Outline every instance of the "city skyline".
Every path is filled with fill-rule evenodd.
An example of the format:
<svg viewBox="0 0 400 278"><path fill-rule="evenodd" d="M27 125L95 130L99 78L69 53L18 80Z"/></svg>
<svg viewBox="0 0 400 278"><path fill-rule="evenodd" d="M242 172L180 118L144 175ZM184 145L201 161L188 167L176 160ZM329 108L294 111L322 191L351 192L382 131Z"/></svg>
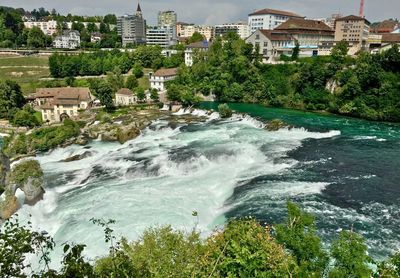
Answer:
<svg viewBox="0 0 400 278"><path fill-rule="evenodd" d="M312 18L328 17L334 13L340 13L344 15L354 14L358 15L359 0L338 0L333 3L323 0L272 0L268 1L256 0L250 0L245 2L238 0L205 0L201 1L173 0L168 1L156 0L143 0L139 2L142 7L144 16L150 25L156 25L158 11L163 10L175 10L178 14L178 20L185 22L210 25L247 20L247 15L257 9L269 8L280 9L294 12ZM85 0L71 0L67 2L59 0L33 0L26 4L26 0L4 0L1 5L30 10L37 9L43 7L49 10L54 8L59 12L63 14L92 15L104 15L108 13L113 13L117 15L130 14L134 13L137 5L137 0L132 0L128 1L124 0L104 1L93 6L93 1ZM397 18L399 14L396 12L400 10L400 1L396 0L386 0L376 1L366 0L365 15L371 22L384 20L390 18Z"/></svg>

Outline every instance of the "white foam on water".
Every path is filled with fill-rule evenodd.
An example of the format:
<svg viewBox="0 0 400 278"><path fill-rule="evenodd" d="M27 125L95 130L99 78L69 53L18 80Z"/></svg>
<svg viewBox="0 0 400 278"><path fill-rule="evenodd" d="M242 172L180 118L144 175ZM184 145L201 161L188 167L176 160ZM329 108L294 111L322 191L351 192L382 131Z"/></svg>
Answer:
<svg viewBox="0 0 400 278"><path fill-rule="evenodd" d="M333 131L325 133L309 132L304 129L284 129L274 132L269 132L262 129L262 123L248 116L216 123L200 123L195 125L193 130L186 131L180 127L172 129L163 121L156 122L136 139L123 144L92 141L87 148L75 145L57 149L37 157L44 170L48 186L43 200L33 207L23 206L19 213L21 219L29 220L29 213L34 227L48 231L59 245L65 242L87 243L86 255L92 258L107 253L107 247L103 242L104 236L101 229L90 223L90 218L114 219L118 222L115 227L117 236L124 236L131 240L136 239L145 229L155 225L171 224L175 228L189 230L193 228L197 220L190 215L197 210L199 217L198 229L206 233L212 230L215 226L224 222L225 202L231 195L239 182L265 174L280 173L295 165L297 161L286 159L279 161L275 159L285 158L287 152L301 145L301 141L308 138L326 138L336 136L341 132ZM292 184L278 183L271 188L270 196L284 195L317 194L327 185L322 183L299 183ZM89 150L93 155L79 161L61 162L62 160ZM57 268L61 251L59 247L54 254L53 262Z"/></svg>

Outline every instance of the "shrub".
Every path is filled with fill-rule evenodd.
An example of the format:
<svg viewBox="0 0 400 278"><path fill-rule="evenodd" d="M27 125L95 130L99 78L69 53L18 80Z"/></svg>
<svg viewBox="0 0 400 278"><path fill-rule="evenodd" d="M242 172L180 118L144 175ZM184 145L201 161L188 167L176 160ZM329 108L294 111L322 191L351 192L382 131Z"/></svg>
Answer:
<svg viewBox="0 0 400 278"><path fill-rule="evenodd" d="M228 118L232 116L232 111L227 104L221 104L218 106L218 110L221 118Z"/></svg>

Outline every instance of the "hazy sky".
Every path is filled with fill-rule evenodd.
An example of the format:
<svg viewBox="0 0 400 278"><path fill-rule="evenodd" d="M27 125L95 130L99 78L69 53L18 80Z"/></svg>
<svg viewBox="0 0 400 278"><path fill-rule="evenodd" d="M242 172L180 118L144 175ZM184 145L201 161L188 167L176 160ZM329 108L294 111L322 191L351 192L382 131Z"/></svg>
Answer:
<svg viewBox="0 0 400 278"><path fill-rule="evenodd" d="M148 24L154 24L156 21L156 15L159 10L175 10L178 14L178 21L191 22L199 24L214 24L230 22L241 20L247 20L247 14L257 9L270 8L281 9L291 11L311 18L320 17L326 17L333 13L340 13L345 15L352 14L358 14L360 0L142 0L140 1L145 18L148 20ZM1 0L0 5L15 7L21 7L27 10L31 10L35 8L44 7L50 10L54 8L58 11L63 14L71 13L81 15L103 15L107 13L113 13L120 15L127 13L132 13L136 10L137 0ZM377 21L388 18L400 18L400 0L366 0L365 15L371 21Z"/></svg>

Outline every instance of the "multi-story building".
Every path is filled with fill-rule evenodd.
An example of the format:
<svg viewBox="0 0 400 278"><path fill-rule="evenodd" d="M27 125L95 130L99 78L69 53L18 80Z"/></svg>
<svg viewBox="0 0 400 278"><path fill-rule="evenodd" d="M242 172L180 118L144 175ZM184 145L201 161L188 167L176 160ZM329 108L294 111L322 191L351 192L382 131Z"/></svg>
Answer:
<svg viewBox="0 0 400 278"><path fill-rule="evenodd" d="M206 40L210 41L214 36L214 26L198 25L182 23L178 23L177 26L177 33L178 37L190 38L188 37L190 37L196 32L200 33Z"/></svg>
<svg viewBox="0 0 400 278"><path fill-rule="evenodd" d="M158 26L160 27L171 26L169 27L178 25L177 24L177 16L176 12L172 11L159 11L158 16Z"/></svg>
<svg viewBox="0 0 400 278"><path fill-rule="evenodd" d="M177 68L171 68L169 69L161 69L157 70L154 74L150 72L150 81L151 89L155 89L160 92L162 92L166 90L166 83L176 78L177 74Z"/></svg>
<svg viewBox="0 0 400 278"><path fill-rule="evenodd" d="M198 52L204 52L208 51L212 43L207 41L201 41L203 42L198 42L190 44L186 47L185 54L185 62L186 66L192 66L194 61L193 60L194 53L197 51Z"/></svg>
<svg viewBox="0 0 400 278"><path fill-rule="evenodd" d="M340 18L343 16L340 14L332 14L331 17L325 18L317 18L312 20L321 21L323 22L332 29L334 30L335 29L335 25L336 19Z"/></svg>
<svg viewBox="0 0 400 278"><path fill-rule="evenodd" d="M32 29L33 27L37 27L42 30L43 33L47 35L52 35L56 33L57 31L57 21L53 20L49 20L51 21L24 21L24 27L28 29Z"/></svg>
<svg viewBox="0 0 400 278"><path fill-rule="evenodd" d="M262 9L249 14L248 19L248 24L250 27L251 34L258 29L270 30L274 29L281 24L285 22L289 19L294 18L303 19L304 17L294 13L285 11L270 9Z"/></svg>
<svg viewBox="0 0 400 278"><path fill-rule="evenodd" d="M158 27L148 28L146 34L146 44L149 45L158 45L162 47L163 48L167 48L171 46L176 44L177 40L175 34L175 30L177 30L173 27L169 27L165 26L167 27Z"/></svg>
<svg viewBox="0 0 400 278"><path fill-rule="evenodd" d="M35 98L34 105L41 111L43 122L49 122L51 123L63 121L64 119L71 118L78 116L78 111L90 108L93 102L93 98L90 92L89 88L79 88L66 87L62 88L41 88L37 89L35 94L31 97Z"/></svg>
<svg viewBox="0 0 400 278"><path fill-rule="evenodd" d="M364 50L368 49L368 40L370 29L370 22L367 20L365 18L353 15L348 16L336 19L335 36L335 41L345 41L349 43L350 47L349 54L354 54L360 50Z"/></svg>
<svg viewBox="0 0 400 278"><path fill-rule="evenodd" d="M306 56L310 56L306 52L313 55L317 55L318 46L321 42L325 42L334 41L334 31L322 21L311 20L292 18L287 21L273 30L276 31L280 31L289 33L296 41L300 47L300 53Z"/></svg>
<svg viewBox="0 0 400 278"><path fill-rule="evenodd" d="M75 49L80 47L80 43L81 41L79 32L74 30L63 31L63 35L59 36L56 37L53 42L53 46L56 48L69 49Z"/></svg>
<svg viewBox="0 0 400 278"><path fill-rule="evenodd" d="M245 22L237 22L239 23L234 23L218 25L214 26L215 30L215 37L223 36L225 34L229 32L234 32L238 34L241 39L246 39L250 34L250 26Z"/></svg>
<svg viewBox="0 0 400 278"><path fill-rule="evenodd" d="M299 55L305 57L319 55L318 51L321 44L325 42L333 42L334 38L334 31L321 21L309 20L294 18L290 19L273 30L256 30L246 41L255 47L263 57L265 61L272 60L272 58L279 57L281 54L286 55L291 55L297 43L299 45L300 51Z"/></svg>
<svg viewBox="0 0 400 278"><path fill-rule="evenodd" d="M272 60L272 58L278 57L282 54L289 54L295 46L295 41L293 37L289 33L271 30L266 30L258 29L251 35L245 41L253 45L254 49L258 50L260 55L262 55L264 62Z"/></svg>
<svg viewBox="0 0 400 278"><path fill-rule="evenodd" d="M117 29L118 33L122 38L123 47L129 44L146 44L146 22L143 16L140 4L138 4L136 14L134 15L125 15L117 19Z"/></svg>

